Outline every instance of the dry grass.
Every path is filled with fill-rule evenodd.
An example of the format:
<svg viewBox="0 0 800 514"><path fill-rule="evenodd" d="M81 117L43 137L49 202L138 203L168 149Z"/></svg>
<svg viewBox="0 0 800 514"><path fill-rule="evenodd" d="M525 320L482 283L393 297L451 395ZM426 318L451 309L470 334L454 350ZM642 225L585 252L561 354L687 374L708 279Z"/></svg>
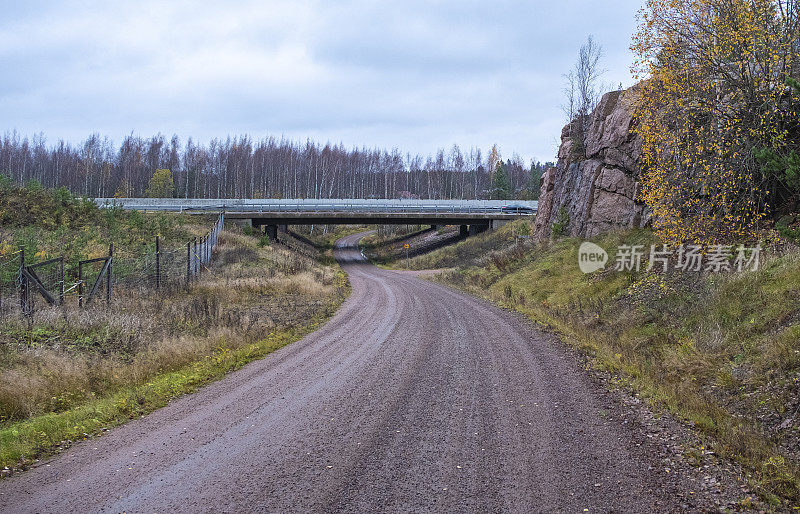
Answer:
<svg viewBox="0 0 800 514"><path fill-rule="evenodd" d="M7 423L74 408L103 395L150 380L157 375L174 371L219 352L242 348L277 331L290 329L332 312L345 293L346 281L339 270L277 245L260 247L257 239L237 232L223 232L212 266L189 291L179 289L158 293L152 290L116 289L111 307L99 303L83 310L76 307L44 308L37 311L31 325L19 319L5 319L0 332L0 422Z"/></svg>
<svg viewBox="0 0 800 514"><path fill-rule="evenodd" d="M434 244L431 251L425 251L422 255L413 256L406 262L402 244L393 244L399 239L388 237L379 237L375 236L365 239L367 249L374 261L389 267L404 268L408 265L412 269L421 270L476 266L482 266L494 260L501 262L509 258L510 254L531 249L529 243L516 240L515 235L530 232L530 225L525 219L506 224L496 230L487 231L458 242L438 248ZM458 232L456 227L438 229L437 234L444 241L454 238L458 240ZM416 247L415 240L411 240L412 247Z"/></svg>
<svg viewBox="0 0 800 514"><path fill-rule="evenodd" d="M577 248L581 241L568 239L515 253L501 233L466 240L461 246L476 242L474 251L450 249L426 256L436 267L458 254L469 255L470 266L432 277L516 310L559 331L565 338L591 356L596 366L616 373L650 400L656 409L665 407L698 429L717 453L742 463L761 495L779 505L794 505L800 498L800 289L800 252L794 250L768 259L757 272L722 275L637 273L609 271L585 276L577 267ZM626 243L650 246L654 236L645 230L600 237L596 242L607 249Z"/></svg>

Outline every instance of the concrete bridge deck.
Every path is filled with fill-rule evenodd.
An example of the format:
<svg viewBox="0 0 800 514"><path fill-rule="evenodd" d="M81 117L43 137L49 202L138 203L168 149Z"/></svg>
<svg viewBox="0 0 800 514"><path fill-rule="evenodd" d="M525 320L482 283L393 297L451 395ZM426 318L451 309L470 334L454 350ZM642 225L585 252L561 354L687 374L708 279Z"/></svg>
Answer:
<svg viewBox="0 0 800 514"><path fill-rule="evenodd" d="M325 224L371 224L460 225L463 231L478 232L521 217L532 216L539 206L537 201L459 200L385 200L363 199L163 199L138 198L101 198L94 200L103 207L117 206L125 209L147 211L166 211L192 213L224 212L227 219L247 220L254 226L265 226L271 235L277 228L292 225Z"/></svg>

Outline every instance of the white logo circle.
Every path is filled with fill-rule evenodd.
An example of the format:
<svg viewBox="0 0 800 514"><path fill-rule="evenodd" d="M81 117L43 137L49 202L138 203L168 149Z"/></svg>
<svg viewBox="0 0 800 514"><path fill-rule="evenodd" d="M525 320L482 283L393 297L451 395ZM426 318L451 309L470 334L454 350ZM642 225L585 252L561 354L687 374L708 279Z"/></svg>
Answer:
<svg viewBox="0 0 800 514"><path fill-rule="evenodd" d="M608 254L603 248L596 244L591 242L583 242L579 248L578 253L578 262L580 270L586 274L595 272L604 268L608 260Z"/></svg>

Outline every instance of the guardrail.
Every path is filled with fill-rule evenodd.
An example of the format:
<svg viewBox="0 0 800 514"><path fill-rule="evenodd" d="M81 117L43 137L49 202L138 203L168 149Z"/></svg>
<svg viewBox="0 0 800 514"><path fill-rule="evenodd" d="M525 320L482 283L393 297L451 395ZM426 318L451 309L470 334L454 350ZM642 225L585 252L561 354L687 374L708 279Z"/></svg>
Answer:
<svg viewBox="0 0 800 514"><path fill-rule="evenodd" d="M538 202L504 201L446 201L442 202L426 201L347 201L343 200L325 201L294 200L288 201L272 200L252 201L234 200L227 204L225 200L216 201L211 200L164 201L145 199L95 199L101 207L119 207L132 210L188 212L205 212L310 213L339 213L436 214L498 214L519 215L534 214L538 207Z"/></svg>

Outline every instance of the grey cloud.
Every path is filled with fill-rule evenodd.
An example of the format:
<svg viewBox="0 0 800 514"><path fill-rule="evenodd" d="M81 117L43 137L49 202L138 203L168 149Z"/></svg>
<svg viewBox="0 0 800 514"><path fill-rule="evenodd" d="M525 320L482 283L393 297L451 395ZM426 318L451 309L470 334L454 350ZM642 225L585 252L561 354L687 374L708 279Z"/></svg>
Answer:
<svg viewBox="0 0 800 514"><path fill-rule="evenodd" d="M157 131L202 141L237 133L317 138L354 145L377 145L425 154L454 143L485 148L497 142L507 155L516 152L527 158L552 159L562 119L560 110L562 75L570 66L582 40L591 32L606 49L607 83L630 83L628 46L639 1L607 3L564 1L366 1L325 2L312 0L257 2L122 2L16 3L7 7L0 23L0 64L6 72L0 87L0 129L30 134L44 132L52 142L62 137L75 142L95 131L117 140L131 131L145 135Z"/></svg>

